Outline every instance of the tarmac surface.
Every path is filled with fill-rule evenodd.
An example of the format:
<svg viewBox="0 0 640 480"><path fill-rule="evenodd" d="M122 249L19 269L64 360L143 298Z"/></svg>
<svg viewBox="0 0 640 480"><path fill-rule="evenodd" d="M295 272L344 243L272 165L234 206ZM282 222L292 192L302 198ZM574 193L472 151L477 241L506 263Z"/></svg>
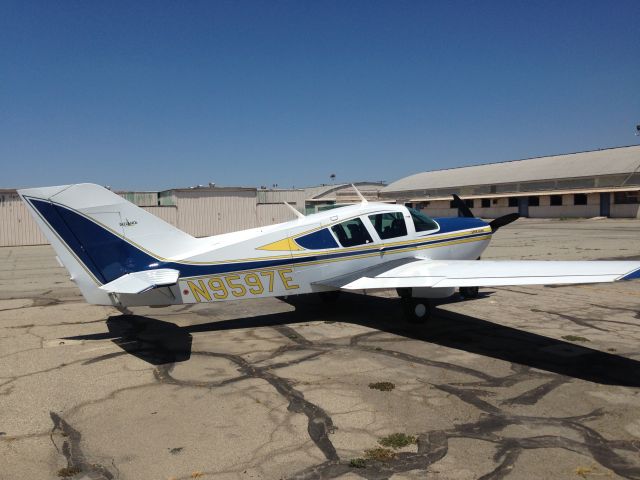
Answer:
<svg viewBox="0 0 640 480"><path fill-rule="evenodd" d="M456 297L436 307L434 318L424 325L405 324L395 292L377 296L344 295L330 306L311 296L153 309L136 308L130 317L111 308L86 305L48 246L0 248L0 479L314 479L562 479L640 478L640 281L598 285L484 288L479 299L465 301ZM545 221L521 220L497 233L484 258L541 259L640 259L640 220Z"/></svg>

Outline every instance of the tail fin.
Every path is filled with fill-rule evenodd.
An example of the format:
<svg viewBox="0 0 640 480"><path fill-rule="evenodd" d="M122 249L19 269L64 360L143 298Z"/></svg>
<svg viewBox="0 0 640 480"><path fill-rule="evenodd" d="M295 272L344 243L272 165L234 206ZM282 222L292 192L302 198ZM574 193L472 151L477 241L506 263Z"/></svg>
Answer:
<svg viewBox="0 0 640 480"><path fill-rule="evenodd" d="M103 187L92 184L72 185L19 190L18 192L29 208L36 221L54 248L60 260L67 269L89 303L110 305L114 303L106 292L98 287L129 273L158 268L166 259L193 247L197 240Z"/></svg>

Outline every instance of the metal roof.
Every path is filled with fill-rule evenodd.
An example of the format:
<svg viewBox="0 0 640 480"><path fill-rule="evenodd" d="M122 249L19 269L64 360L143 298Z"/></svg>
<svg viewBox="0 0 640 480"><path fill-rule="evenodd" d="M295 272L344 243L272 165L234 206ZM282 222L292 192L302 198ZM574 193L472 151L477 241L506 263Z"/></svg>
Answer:
<svg viewBox="0 0 640 480"><path fill-rule="evenodd" d="M627 187L590 188L576 189L570 189L527 192L521 192L468 195L460 195L460 199L474 199L518 197L534 197L552 195L561 195L582 193L586 194L593 193L637 192L640 191L640 187L634 186ZM442 196L415 198L410 199L409 202L419 202L453 200L452 195Z"/></svg>
<svg viewBox="0 0 640 480"><path fill-rule="evenodd" d="M393 192L492 184L536 181L552 179L587 177L631 173L640 167L640 145L591 151L486 164L424 172L409 176L394 182L381 190L383 192Z"/></svg>

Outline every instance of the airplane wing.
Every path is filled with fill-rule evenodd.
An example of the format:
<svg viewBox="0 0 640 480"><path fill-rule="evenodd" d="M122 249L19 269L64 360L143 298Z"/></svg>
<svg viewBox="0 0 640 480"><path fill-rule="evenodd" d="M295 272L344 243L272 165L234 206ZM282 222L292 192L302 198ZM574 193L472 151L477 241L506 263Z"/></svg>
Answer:
<svg viewBox="0 0 640 480"><path fill-rule="evenodd" d="M335 278L320 284L346 290L366 290L420 287L429 287L436 288L447 287L537 285L588 283L601 283L640 278L640 261L491 261L414 259L405 263L385 264L354 274Z"/></svg>
<svg viewBox="0 0 640 480"><path fill-rule="evenodd" d="M123 275L115 280L101 286L99 288L110 293L117 293L138 294L162 286L167 286L176 284L180 271L172 269L158 269L154 270L140 271Z"/></svg>

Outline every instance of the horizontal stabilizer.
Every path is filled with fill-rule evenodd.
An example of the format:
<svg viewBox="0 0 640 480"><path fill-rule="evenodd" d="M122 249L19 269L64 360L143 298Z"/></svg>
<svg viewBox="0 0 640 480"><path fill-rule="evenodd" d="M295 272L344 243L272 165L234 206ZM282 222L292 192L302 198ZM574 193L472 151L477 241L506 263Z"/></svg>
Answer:
<svg viewBox="0 0 640 480"><path fill-rule="evenodd" d="M100 289L110 293L127 294L135 294L142 293L157 287L173 285L177 282L180 271L172 269L157 269L137 272L124 275L100 287Z"/></svg>

